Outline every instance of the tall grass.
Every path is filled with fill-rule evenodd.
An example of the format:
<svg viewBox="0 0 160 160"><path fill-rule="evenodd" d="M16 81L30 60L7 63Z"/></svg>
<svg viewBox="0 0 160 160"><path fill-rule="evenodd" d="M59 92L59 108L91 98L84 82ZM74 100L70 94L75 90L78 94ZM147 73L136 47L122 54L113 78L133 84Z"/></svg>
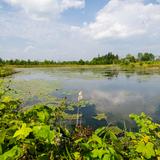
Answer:
<svg viewBox="0 0 160 160"><path fill-rule="evenodd" d="M0 77L5 77L10 75L16 72L14 70L12 67L7 67L1 66L0 69Z"/></svg>

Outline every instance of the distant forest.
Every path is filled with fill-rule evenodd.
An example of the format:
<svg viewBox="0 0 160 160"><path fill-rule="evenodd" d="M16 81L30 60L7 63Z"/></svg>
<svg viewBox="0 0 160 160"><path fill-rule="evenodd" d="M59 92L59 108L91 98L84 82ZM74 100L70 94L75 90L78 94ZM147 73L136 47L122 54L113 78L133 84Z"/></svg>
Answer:
<svg viewBox="0 0 160 160"><path fill-rule="evenodd" d="M117 54L112 54L114 53L110 52L109 53L102 56L98 55L98 56L93 58L92 60L88 61L88 60L86 61L82 59L81 59L78 61L57 61L59 62L52 60L46 60L42 61L34 60L27 59L29 60L22 60L18 59L12 60L14 59L6 60L2 60L4 59L0 58L0 63L1 67L3 65L53 65L57 64L64 65L70 64L83 65L97 65L114 64L124 64L126 65L131 63L140 62L147 62L160 61L160 57L156 57L154 54L150 53L138 53L137 56L135 56L131 54L127 54L124 58L120 58Z"/></svg>

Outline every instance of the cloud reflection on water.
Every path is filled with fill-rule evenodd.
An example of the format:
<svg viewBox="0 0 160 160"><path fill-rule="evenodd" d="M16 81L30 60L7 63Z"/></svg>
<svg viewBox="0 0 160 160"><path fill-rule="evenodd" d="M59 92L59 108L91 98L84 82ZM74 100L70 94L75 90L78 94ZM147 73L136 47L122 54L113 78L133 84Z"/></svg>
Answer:
<svg viewBox="0 0 160 160"><path fill-rule="evenodd" d="M98 90L92 91L91 98L94 104L96 104L96 109L98 112L113 113L119 117L121 117L125 118L131 113L141 113L142 111L142 110L147 113L153 113L155 110L155 106L148 104L146 104L145 97L145 96L139 93L136 93L123 90L117 91L106 92Z"/></svg>

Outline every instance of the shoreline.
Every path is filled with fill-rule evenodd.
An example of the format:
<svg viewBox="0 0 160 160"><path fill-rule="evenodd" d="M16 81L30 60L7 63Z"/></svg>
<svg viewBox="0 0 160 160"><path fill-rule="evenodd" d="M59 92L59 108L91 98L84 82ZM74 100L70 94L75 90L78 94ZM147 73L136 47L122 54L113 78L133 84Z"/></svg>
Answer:
<svg viewBox="0 0 160 160"><path fill-rule="evenodd" d="M153 64L149 64L143 63L145 64L135 63L131 63L127 65L121 64L110 64L100 65L102 64L98 65L85 65L69 64L65 64L64 66L64 64L42 65L6 65L7 68L48 68L46 67L51 68L75 68L75 69L77 68L84 69L105 68L115 69L122 70L132 70L139 69L137 70L142 69L140 70L149 69L153 69L151 70L155 69L157 69L155 70L160 69L160 63L156 64L157 63Z"/></svg>

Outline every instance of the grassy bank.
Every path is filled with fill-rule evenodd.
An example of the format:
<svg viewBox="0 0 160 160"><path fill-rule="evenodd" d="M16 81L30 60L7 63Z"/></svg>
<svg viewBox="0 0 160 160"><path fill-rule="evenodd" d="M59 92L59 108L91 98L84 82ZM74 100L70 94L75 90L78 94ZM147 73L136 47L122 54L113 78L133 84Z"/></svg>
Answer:
<svg viewBox="0 0 160 160"><path fill-rule="evenodd" d="M101 69L105 68L103 69L120 70L133 70L137 71L142 70L160 70L160 62L135 62L137 63L121 64L114 64L98 65L85 65L69 64L52 64L44 65L46 64L42 65L9 65L9 68L48 68L46 67L54 68L77 69Z"/></svg>
<svg viewBox="0 0 160 160"><path fill-rule="evenodd" d="M60 68L104 68L113 67L117 67L120 65L112 65L114 64L110 65L84 65L70 64L51 64L45 65L45 64L43 65L8 65L9 67L20 68L41 68L45 67L43 68L48 67L49 67L53 68L51 67Z"/></svg>
<svg viewBox="0 0 160 160"><path fill-rule="evenodd" d="M5 77L11 75L15 73L15 69L14 71L13 67L9 66L11 67L0 67L0 77Z"/></svg>

